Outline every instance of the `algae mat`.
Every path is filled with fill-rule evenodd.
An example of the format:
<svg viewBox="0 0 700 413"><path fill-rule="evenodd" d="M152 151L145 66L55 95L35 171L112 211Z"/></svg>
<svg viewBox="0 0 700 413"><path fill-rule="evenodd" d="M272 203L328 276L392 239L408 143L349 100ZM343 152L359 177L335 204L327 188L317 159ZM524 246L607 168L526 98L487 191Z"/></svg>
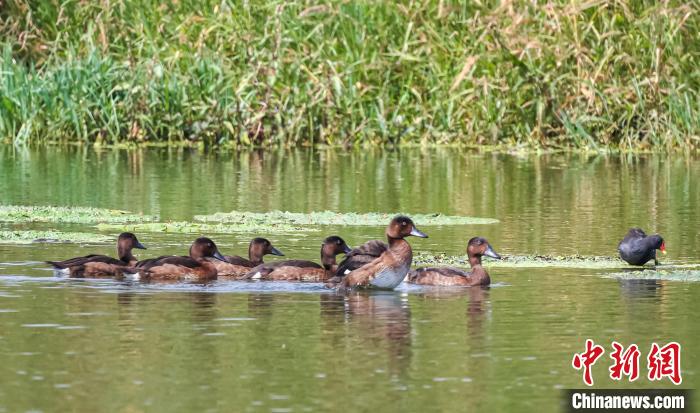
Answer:
<svg viewBox="0 0 700 413"><path fill-rule="evenodd" d="M388 224L393 217L400 213L339 213L330 211L322 211L306 213L280 211L258 212L232 211L227 213L217 213L209 215L195 215L194 220L204 222L232 223L249 225L266 224L315 225L364 226L379 226ZM456 225L493 224L500 222L497 219L436 214L413 214L401 213L410 217L419 226Z"/></svg>
<svg viewBox="0 0 700 413"><path fill-rule="evenodd" d="M43 231L6 231L4 230L0 232L0 243L5 244L20 244L43 243L103 243L115 241L117 237L112 237L100 234L77 232Z"/></svg>
<svg viewBox="0 0 700 413"><path fill-rule="evenodd" d="M127 211L111 209L84 207L39 206L0 205L0 222L23 223L33 222L52 223L71 223L86 224L109 223L143 222L154 221L158 217L148 215L138 214Z"/></svg>

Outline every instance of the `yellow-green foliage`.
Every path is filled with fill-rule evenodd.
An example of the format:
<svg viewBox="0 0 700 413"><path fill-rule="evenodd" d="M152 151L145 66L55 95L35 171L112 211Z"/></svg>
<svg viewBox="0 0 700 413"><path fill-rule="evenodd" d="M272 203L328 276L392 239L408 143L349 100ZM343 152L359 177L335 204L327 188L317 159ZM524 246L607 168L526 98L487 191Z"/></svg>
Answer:
<svg viewBox="0 0 700 413"><path fill-rule="evenodd" d="M698 1L405 1L283 1L185 0L164 2L152 0L76 1L58 0L5 0L0 13L0 138L16 142L58 140L76 142L200 142L211 145L316 144L450 143L568 147L683 148L700 146L700 21Z"/></svg>

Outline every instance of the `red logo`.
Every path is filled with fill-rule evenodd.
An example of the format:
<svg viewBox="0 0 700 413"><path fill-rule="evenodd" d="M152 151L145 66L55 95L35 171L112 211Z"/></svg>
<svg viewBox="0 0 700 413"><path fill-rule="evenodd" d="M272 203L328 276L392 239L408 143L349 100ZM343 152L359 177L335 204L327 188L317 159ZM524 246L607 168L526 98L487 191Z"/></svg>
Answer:
<svg viewBox="0 0 700 413"><path fill-rule="evenodd" d="M679 385L682 381L680 365L680 361L681 345L676 342L672 342L660 348L657 344L653 343L647 359L648 361L648 379L651 381L660 380L664 377L668 377L674 384Z"/></svg>
<svg viewBox="0 0 700 413"><path fill-rule="evenodd" d="M614 350L610 357L614 360L614 364L609 368L611 380L621 380L623 374L624 375L628 376L631 383L639 377L639 364L640 352L638 346L635 344L630 345L627 349L623 351L624 347L617 342L613 341L612 345Z"/></svg>
<svg viewBox="0 0 700 413"><path fill-rule="evenodd" d="M653 342L647 358L648 376L649 381L661 380L667 376L676 386L682 383L681 370L681 345L676 342L671 342L662 347ZM621 380L623 376L627 376L630 382L634 381L640 376L639 360L641 354L638 345L632 344L627 348L613 340L612 345L613 350L610 355L613 362L609 369L609 375L612 380ZM592 339L586 339L585 352L573 354L572 367L577 370L583 369L583 382L589 386L593 386L592 367L605 352L603 347L594 343Z"/></svg>
<svg viewBox="0 0 700 413"><path fill-rule="evenodd" d="M605 351L603 347L594 344L593 340L587 339L586 342L586 350L582 353L576 353L573 358L572 365L576 370L584 369L583 376L584 383L589 386L593 386L593 382L591 368L600 356L602 356Z"/></svg>

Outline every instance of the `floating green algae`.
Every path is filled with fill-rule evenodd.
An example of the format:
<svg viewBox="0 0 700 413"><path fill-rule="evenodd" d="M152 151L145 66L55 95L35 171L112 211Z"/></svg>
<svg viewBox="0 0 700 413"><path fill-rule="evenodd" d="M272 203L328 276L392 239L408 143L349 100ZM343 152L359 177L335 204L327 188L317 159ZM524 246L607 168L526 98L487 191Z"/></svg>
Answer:
<svg viewBox="0 0 700 413"><path fill-rule="evenodd" d="M0 243L9 244L53 243L96 243L113 242L116 238L100 234L76 232L42 231L0 231Z"/></svg>
<svg viewBox="0 0 700 413"><path fill-rule="evenodd" d="M36 222L65 223L76 223L85 224L108 223L144 222L156 220L157 217L120 210L85 207L36 206L0 205L0 222L11 222L15 223Z"/></svg>
<svg viewBox="0 0 700 413"><path fill-rule="evenodd" d="M519 256L505 256L500 260L493 260L485 257L482 265L490 267L517 268L545 268L550 267L592 269L590 268L603 269L627 268L627 264L615 257L595 256L583 256L579 255L567 256L534 255L530 256ZM451 265L461 267L469 267L468 257L466 255L460 256L435 255L420 253L414 256L414 264L423 266L427 265L431 266L438 265Z"/></svg>
<svg viewBox="0 0 700 413"><path fill-rule="evenodd" d="M664 269L652 269L634 270L601 274L607 278L613 278L625 280L657 280L680 281L689 281L696 282L700 281L700 270L684 269L690 266L686 266ZM700 264L697 264L692 267L699 268Z"/></svg>
<svg viewBox="0 0 700 413"><path fill-rule="evenodd" d="M186 222L158 222L144 223L122 224L101 224L97 225L98 230L121 231L128 231L137 233L144 232L185 233L197 233L201 234L214 233L226 234L231 233L253 233L257 234L274 233L288 233L304 231L311 231L312 229L298 225L284 224L235 224L225 223L215 224Z"/></svg>
<svg viewBox="0 0 700 413"><path fill-rule="evenodd" d="M341 213L326 211L303 213L280 211L273 211L261 213L257 212L232 211L227 213L217 213L209 215L197 215L193 218L197 221L254 225L265 224L316 225L363 226L379 226L386 225L397 213ZM499 222L497 219L459 216L451 216L439 214L404 214L411 217L417 226L456 225L487 224L494 224Z"/></svg>

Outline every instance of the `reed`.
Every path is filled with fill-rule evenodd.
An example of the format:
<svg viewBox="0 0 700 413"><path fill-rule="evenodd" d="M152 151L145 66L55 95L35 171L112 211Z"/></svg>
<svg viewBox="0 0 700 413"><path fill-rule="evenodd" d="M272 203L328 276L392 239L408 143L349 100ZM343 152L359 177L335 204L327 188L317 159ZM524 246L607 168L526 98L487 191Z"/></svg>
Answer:
<svg viewBox="0 0 700 413"><path fill-rule="evenodd" d="M383 1L182 0L165 2L150 0L107 0L95 1L5 0L0 10L0 139L16 143L74 142L103 144L160 143L214 146L436 144L491 145L504 147L563 148L678 149L700 147L700 1L609 1Z"/></svg>

